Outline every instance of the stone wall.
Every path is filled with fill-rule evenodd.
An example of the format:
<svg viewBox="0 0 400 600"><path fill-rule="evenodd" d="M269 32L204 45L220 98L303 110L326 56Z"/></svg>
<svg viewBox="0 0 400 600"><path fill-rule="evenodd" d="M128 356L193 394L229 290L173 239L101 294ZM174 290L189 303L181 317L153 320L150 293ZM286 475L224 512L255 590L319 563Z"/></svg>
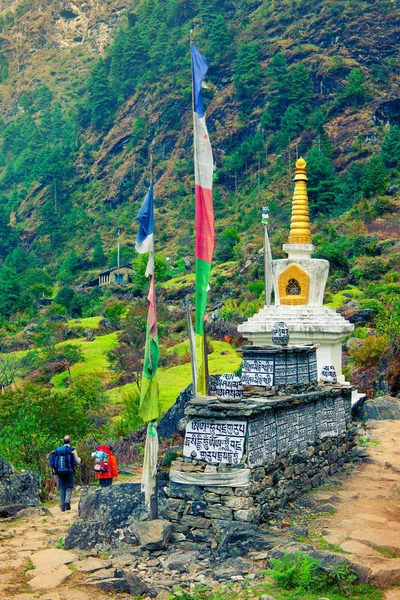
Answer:
<svg viewBox="0 0 400 600"><path fill-rule="evenodd" d="M356 450L356 430L351 422L350 409L350 388L338 388L311 394L276 400L276 409L271 409L272 400L255 415L247 408L247 429L246 445L240 464L209 464L204 461L181 456L171 464L170 481L166 489L167 505L162 515L172 523L174 535L194 541L201 541L211 545L224 529L235 521L254 523L266 521L271 514L285 506L303 493L326 482L330 476L343 469L345 463L353 460ZM269 423L266 431L270 431L270 421L288 424L280 433L277 427L273 440L274 450L268 449L262 465L249 466L249 460L254 462L249 453L251 428L249 424L262 421L267 414ZM298 444L299 419L293 420L294 411L304 411L311 412L324 422L315 423L315 428L304 431L309 438L307 443L304 438ZM336 408L341 402L346 407L345 414L338 415L336 424L327 422L327 414L322 410L330 400ZM192 417L196 407L192 405L187 411ZM241 481L237 486L228 484L230 478L234 481ZM237 407L235 416L244 418ZM232 419L233 404L228 418ZM215 405L211 410L208 405L209 412L215 412ZM339 432L337 422L342 424ZM290 440L297 440L294 445ZM199 410L204 413L204 407ZM192 478L193 484L188 483Z"/></svg>

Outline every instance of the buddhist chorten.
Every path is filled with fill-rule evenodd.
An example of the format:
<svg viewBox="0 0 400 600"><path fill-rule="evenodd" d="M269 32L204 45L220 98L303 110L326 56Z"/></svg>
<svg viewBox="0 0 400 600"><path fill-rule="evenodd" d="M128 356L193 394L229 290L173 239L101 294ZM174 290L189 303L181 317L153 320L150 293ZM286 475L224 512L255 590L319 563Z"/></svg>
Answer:
<svg viewBox="0 0 400 600"><path fill-rule="evenodd" d="M296 163L294 182L295 186L293 195L291 225L288 244L283 245L283 249L288 255L288 259L272 260L272 271L275 305L266 306L238 328L242 335L256 345L271 345L271 329L276 322L283 321L287 324L290 335L290 341L295 344L318 344L317 357L318 374L327 365L334 365L339 383L345 382L342 372L342 341L355 328L352 324L331 308L323 305L323 297L329 270L329 261L311 258L316 248L312 245L307 190L307 176L306 163L303 158L299 158Z"/></svg>

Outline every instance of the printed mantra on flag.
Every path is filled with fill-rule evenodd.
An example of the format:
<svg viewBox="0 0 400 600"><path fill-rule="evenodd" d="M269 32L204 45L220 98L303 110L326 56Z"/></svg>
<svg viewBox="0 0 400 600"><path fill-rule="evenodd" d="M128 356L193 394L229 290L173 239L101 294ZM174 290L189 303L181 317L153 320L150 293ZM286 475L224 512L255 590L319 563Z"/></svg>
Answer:
<svg viewBox="0 0 400 600"><path fill-rule="evenodd" d="M210 463L218 463L239 464L243 455L246 430L246 422L242 421L234 421L199 419L192 419L186 426L183 452L185 457L204 461Z"/></svg>

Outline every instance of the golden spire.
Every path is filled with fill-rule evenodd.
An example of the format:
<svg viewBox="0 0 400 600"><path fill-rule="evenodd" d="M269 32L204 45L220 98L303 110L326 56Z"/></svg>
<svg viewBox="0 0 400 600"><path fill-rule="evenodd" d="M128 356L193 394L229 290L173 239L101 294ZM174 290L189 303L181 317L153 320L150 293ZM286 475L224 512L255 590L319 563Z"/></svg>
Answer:
<svg viewBox="0 0 400 600"><path fill-rule="evenodd" d="M309 213L307 189L307 174L306 163L304 159L300 157L296 162L295 174L294 178L295 186L293 197L292 208L291 227L289 237L289 244L312 244Z"/></svg>

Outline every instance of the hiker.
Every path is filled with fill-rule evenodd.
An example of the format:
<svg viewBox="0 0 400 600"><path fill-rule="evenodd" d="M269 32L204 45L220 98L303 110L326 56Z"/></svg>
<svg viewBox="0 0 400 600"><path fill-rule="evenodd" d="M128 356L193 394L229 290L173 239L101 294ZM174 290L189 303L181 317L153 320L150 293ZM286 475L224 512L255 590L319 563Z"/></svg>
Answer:
<svg viewBox="0 0 400 600"><path fill-rule="evenodd" d="M100 488L112 486L113 478L118 478L118 471L116 458L113 452L113 446L100 445L92 455L95 459L93 468L99 481Z"/></svg>
<svg viewBox="0 0 400 600"><path fill-rule="evenodd" d="M58 477L58 485L60 493L60 506L62 513L66 510L71 510L71 499L74 482L74 474L75 468L82 462L76 451L71 445L71 440L70 436L65 436L63 441L64 445L59 447L50 454L50 466L52 467L53 471Z"/></svg>

